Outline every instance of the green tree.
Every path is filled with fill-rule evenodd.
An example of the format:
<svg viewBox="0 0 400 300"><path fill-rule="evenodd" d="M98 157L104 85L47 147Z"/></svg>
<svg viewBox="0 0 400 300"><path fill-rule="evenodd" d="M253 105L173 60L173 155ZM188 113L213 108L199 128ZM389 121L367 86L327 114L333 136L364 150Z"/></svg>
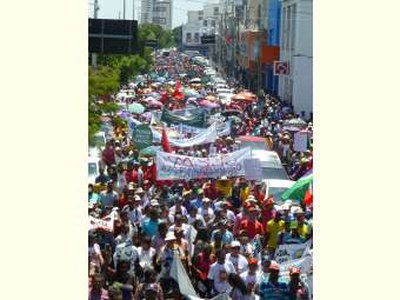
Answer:
<svg viewBox="0 0 400 300"><path fill-rule="evenodd" d="M118 107L116 104L108 102L110 95L118 91L119 85L119 73L114 68L103 66L98 67L100 68L94 69L90 66L89 71L89 91L88 96L89 100L88 111L89 126L88 130L89 140L89 145L94 145L94 135L100 130L101 122L101 115L104 113L113 113L117 111Z"/></svg>

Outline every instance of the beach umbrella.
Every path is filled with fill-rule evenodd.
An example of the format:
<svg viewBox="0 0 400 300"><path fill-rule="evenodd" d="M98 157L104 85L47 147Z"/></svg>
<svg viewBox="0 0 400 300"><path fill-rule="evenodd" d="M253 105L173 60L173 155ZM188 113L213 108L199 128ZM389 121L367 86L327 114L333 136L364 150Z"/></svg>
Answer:
<svg viewBox="0 0 400 300"><path fill-rule="evenodd" d="M145 111L145 107L142 105L138 103L131 103L133 104L129 105L128 110L132 113L137 114L141 114Z"/></svg>
<svg viewBox="0 0 400 300"><path fill-rule="evenodd" d="M204 99L205 100L202 100L198 103L202 106L209 108L217 108L220 106L216 103L214 103L208 100Z"/></svg>
<svg viewBox="0 0 400 300"><path fill-rule="evenodd" d="M161 108L164 106L162 102L161 104L161 102L154 99L152 101L151 99L148 103L148 104L150 107Z"/></svg>
<svg viewBox="0 0 400 300"><path fill-rule="evenodd" d="M238 101L255 101L257 98L255 94L248 92L244 92L237 94L233 96L232 97L233 100Z"/></svg>
<svg viewBox="0 0 400 300"><path fill-rule="evenodd" d="M146 98L145 101L148 102L152 101L156 101L156 99L154 97L150 96Z"/></svg>
<svg viewBox="0 0 400 300"><path fill-rule="evenodd" d="M293 200L297 200L301 202L303 201L306 193L309 189L313 181L313 174L312 170L311 170L298 180L296 182L293 186L284 192L281 197L284 201L289 199Z"/></svg>

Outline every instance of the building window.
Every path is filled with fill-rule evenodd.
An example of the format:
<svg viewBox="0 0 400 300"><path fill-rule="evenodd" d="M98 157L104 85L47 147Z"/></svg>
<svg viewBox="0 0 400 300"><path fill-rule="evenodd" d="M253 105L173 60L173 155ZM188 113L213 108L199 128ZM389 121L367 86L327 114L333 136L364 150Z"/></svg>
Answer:
<svg viewBox="0 0 400 300"><path fill-rule="evenodd" d="M219 7L214 7L214 15L218 15L219 13Z"/></svg>
<svg viewBox="0 0 400 300"><path fill-rule="evenodd" d="M207 27L207 20L204 20L203 22L203 26Z"/></svg>
<svg viewBox="0 0 400 300"><path fill-rule="evenodd" d="M199 33L195 33L194 36L194 42L199 42Z"/></svg>
<svg viewBox="0 0 400 300"><path fill-rule="evenodd" d="M215 20L211 20L211 26L214 27L216 26L216 21Z"/></svg>
<svg viewBox="0 0 400 300"><path fill-rule="evenodd" d="M200 15L198 19L199 21L203 20L203 17L201 16Z"/></svg>
<svg viewBox="0 0 400 300"><path fill-rule="evenodd" d="M187 42L191 42L192 37L191 39L191 33L186 33L186 40Z"/></svg>

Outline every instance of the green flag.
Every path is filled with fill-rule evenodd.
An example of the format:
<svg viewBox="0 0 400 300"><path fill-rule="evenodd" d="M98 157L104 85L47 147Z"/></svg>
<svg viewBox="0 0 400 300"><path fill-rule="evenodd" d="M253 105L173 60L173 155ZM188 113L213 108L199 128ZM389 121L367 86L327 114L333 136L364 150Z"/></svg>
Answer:
<svg viewBox="0 0 400 300"><path fill-rule="evenodd" d="M304 176L299 179L294 185L283 193L281 198L284 200L290 199L293 200L297 200L301 202L304 200L305 193L306 193L313 181L313 174L314 173L310 172Z"/></svg>

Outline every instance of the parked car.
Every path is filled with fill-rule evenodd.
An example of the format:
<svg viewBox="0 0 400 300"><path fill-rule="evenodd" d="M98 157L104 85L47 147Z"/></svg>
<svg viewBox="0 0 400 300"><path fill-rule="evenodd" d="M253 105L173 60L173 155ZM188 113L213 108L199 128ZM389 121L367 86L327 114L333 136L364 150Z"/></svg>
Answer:
<svg viewBox="0 0 400 300"><path fill-rule="evenodd" d="M99 174L99 170L102 165L101 158L101 152L96 148L90 148L89 150L88 163L88 183L90 183L95 184L95 180L96 178Z"/></svg>

